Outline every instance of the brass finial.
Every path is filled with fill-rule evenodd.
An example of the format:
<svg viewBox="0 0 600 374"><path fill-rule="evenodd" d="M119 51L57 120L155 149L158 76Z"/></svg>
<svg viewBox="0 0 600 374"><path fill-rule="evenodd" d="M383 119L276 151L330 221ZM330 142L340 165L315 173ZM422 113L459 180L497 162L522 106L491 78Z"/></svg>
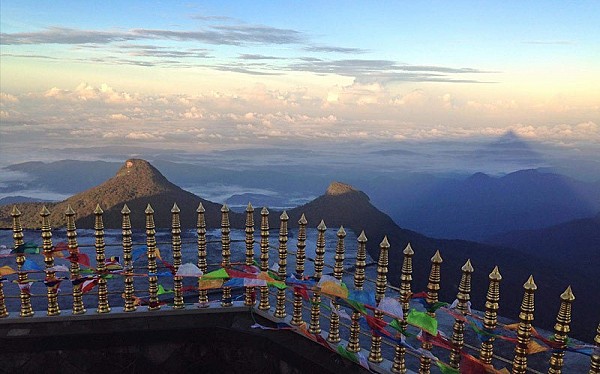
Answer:
<svg viewBox="0 0 600 374"><path fill-rule="evenodd" d="M145 211L146 217L146 242L148 266L148 278L149 300L148 311L160 310L160 305L158 297L158 284L156 254L155 224L153 215L154 211L149 203Z"/></svg>
<svg viewBox="0 0 600 374"><path fill-rule="evenodd" d="M325 245L325 235L326 227L324 222L322 219L317 228L318 232L315 254L314 269L314 277L317 281L321 278L324 265ZM321 294L319 290L315 290L311 299L311 315L309 327L309 332L313 334L321 334L320 321L320 312Z"/></svg>
<svg viewBox="0 0 600 374"><path fill-rule="evenodd" d="M70 204L68 206L65 212L66 220L66 225L67 245L69 253L70 265L70 276L71 280L80 279L80 266L78 261L79 253L75 220L75 213ZM86 313L83 302L81 287L81 283L73 284L73 299L72 314L75 315Z"/></svg>
<svg viewBox="0 0 600 374"><path fill-rule="evenodd" d="M13 206L11 213L13 223L12 228L13 232L14 248L17 248L24 244L23 237L24 239L22 225L20 219L21 213L16 206ZM34 315L34 312L32 308L30 294L24 289L20 289L20 303L21 301L20 314L21 317L30 317ZM28 273L23 271L22 268L26 259L24 253L17 253L16 258L18 277L18 284L29 284Z"/></svg>
<svg viewBox="0 0 600 374"><path fill-rule="evenodd" d="M375 295L376 302L379 304L385 296L385 293L387 284L388 262L388 254L390 246L386 235L380 244L380 251L377 268L376 286ZM383 357L381 351L381 345L382 337L378 334L372 334L371 339L371 346L368 360L375 363L379 363L383 361ZM383 319L383 312L377 308L374 313L374 317L377 319Z"/></svg>
<svg viewBox="0 0 600 374"><path fill-rule="evenodd" d="M46 206L43 206L40 215L42 217L41 230L43 252L46 271L46 280L51 282L56 280L56 276L54 271L49 271L48 269L54 266L52 235L49 218L50 214ZM58 286L47 286L47 297L48 301L47 314L49 316L55 316L60 314L60 310L58 302Z"/></svg>
<svg viewBox="0 0 600 374"><path fill-rule="evenodd" d="M172 224L171 228L172 240L172 248L174 272L177 273L179 267L182 263L181 257L182 259L181 246L182 246L181 233L180 210L175 202L171 210L172 216ZM182 290L183 286L183 277L174 275L173 280L173 288L174 292L173 305L173 309L181 309L185 308L183 294Z"/></svg>
<svg viewBox="0 0 600 374"><path fill-rule="evenodd" d="M471 275L474 271L469 258L462 268L462 274L457 297L458 302L456 308L461 315L467 315L469 308L470 295L471 287ZM458 369L461 361L461 353L464 343L464 319L456 318L453 327L453 331L451 339L452 347L450 358L450 364L453 368Z"/></svg>
<svg viewBox="0 0 600 374"><path fill-rule="evenodd" d="M269 223L268 218L269 212L267 208L264 206L261 210L260 245L260 270L263 272L267 272L269 268ZM261 310L269 310L270 306L268 290L268 286L261 286L260 289L259 304L258 308Z"/></svg>
<svg viewBox="0 0 600 374"><path fill-rule="evenodd" d="M221 235L222 257L222 266L225 268L231 268L231 263L230 259L231 257L231 251L230 247L231 243L230 234L229 209L225 203L221 209L222 216L221 223ZM233 305L231 293L231 287L222 287L222 294L221 307L229 307Z"/></svg>
<svg viewBox="0 0 600 374"><path fill-rule="evenodd" d="M439 298L440 282L441 281L440 274L441 264L443 261L438 249L431 259L431 268L427 288L427 295L426 300L427 304L432 305L439 301L438 296ZM426 355L421 355L420 360L419 373L429 373L431 366L431 358ZM427 339L421 345L422 349L429 351L432 349L432 344ZM428 312L429 315L435 318L435 312ZM423 331L423 335L427 334L427 332Z"/></svg>
<svg viewBox="0 0 600 374"><path fill-rule="evenodd" d="M327 229L323 220L322 219L317 228L318 232L316 247L315 253L314 268L315 269L314 276L317 280L321 278L324 265L325 245L325 233L326 229Z"/></svg>
<svg viewBox="0 0 600 374"><path fill-rule="evenodd" d="M124 312L132 312L136 310L134 295L133 265L134 261L132 257L132 234L130 216L131 211L125 203L121 211L122 217L122 242L123 248L124 270L124 295L125 299Z"/></svg>
<svg viewBox="0 0 600 374"><path fill-rule="evenodd" d="M560 344L560 350L553 352L549 362L550 366L548 372L550 374L561 374L564 363L564 350L566 347L567 336L570 331L572 304L575 299L575 297L569 285L566 290L560 295L561 302L554 329L554 341L558 344Z"/></svg>
<svg viewBox="0 0 600 374"><path fill-rule="evenodd" d="M344 240L346 236L346 232L341 225L336 235L338 239L337 241L335 253L335 262L333 275L337 280L342 281L344 267L343 265L345 254L345 249ZM340 318L337 312L339 310L339 306L336 301L332 301L332 306L334 309L330 314L330 325L327 340L331 343L338 343L342 340L339 332Z"/></svg>
<svg viewBox="0 0 600 374"><path fill-rule="evenodd" d="M305 216L304 212L301 216L301 217L298 222L301 225L306 225L307 223L307 221L305 217Z"/></svg>
<svg viewBox="0 0 600 374"><path fill-rule="evenodd" d="M492 280L500 281L502 278L501 274L500 274L498 266L495 266L495 267L491 273L490 272L489 279Z"/></svg>
<svg viewBox="0 0 600 374"><path fill-rule="evenodd" d="M533 291L537 290L537 286L534 281L533 275L530 275L530 276L527 281L523 286L525 290Z"/></svg>
<svg viewBox="0 0 600 374"><path fill-rule="evenodd" d="M207 260L207 245L206 234L205 209L200 201L197 211L197 222L196 226L197 238L198 267L203 273L207 272L208 265ZM208 290L203 288L201 279L199 276L198 281L199 292L198 297L198 306L204 308L209 306Z"/></svg>
<svg viewBox="0 0 600 374"><path fill-rule="evenodd" d="M306 242L306 229L307 221L303 213L298 222L299 225L297 238L296 265L295 271L297 279L302 279L304 276L305 252ZM295 326L299 326L304 324L302 317L302 308L303 304L301 292L296 288L294 288L293 315L290 323Z"/></svg>
<svg viewBox="0 0 600 374"><path fill-rule="evenodd" d="M534 319L534 293L537 288L531 275L523 287L525 292L523 298L519 315L519 326L517 332L517 344L515 348L515 356L514 356L512 372L514 374L525 374L527 370L527 364L528 346L531 336L532 323Z"/></svg>
<svg viewBox="0 0 600 374"><path fill-rule="evenodd" d="M245 235L246 256L245 261L245 266L252 266L254 263L254 242L255 244L254 235L254 209L249 201L246 210ZM247 306L254 306L254 287L245 287L245 293L244 304Z"/></svg>
<svg viewBox="0 0 600 374"><path fill-rule="evenodd" d="M485 303L484 328L490 331L496 330L499 306L499 288L502 277L497 265L489 275L489 284ZM495 336L491 336L488 340L482 342L479 357L485 364L491 364L493 355L493 344L495 340Z"/></svg>
<svg viewBox="0 0 600 374"><path fill-rule="evenodd" d="M3 284L4 283L0 282L0 318L8 317L9 314L7 308L6 308L4 291L3 290Z"/></svg>
<svg viewBox="0 0 600 374"><path fill-rule="evenodd" d="M412 256L415 254L409 242L403 251L404 256L401 271L399 299L402 306L404 319L403 317L399 322L402 330L406 330L407 326L408 326L406 318L410 309L410 299L412 295L412 289L411 285L412 279ZM407 373L406 362L406 347L401 344L396 344L392 368L392 372L397 373Z"/></svg>
<svg viewBox="0 0 600 374"><path fill-rule="evenodd" d="M597 328L597 333L594 340L596 347L591 357L591 360L589 374L600 374L600 323Z"/></svg>
<svg viewBox="0 0 600 374"><path fill-rule="evenodd" d="M99 276L98 285L98 306L96 312L99 313L107 313L111 310L109 306L107 281L105 277L106 273L105 256L105 250L104 227L102 214L104 213L98 204L95 210L94 209L95 219L94 229L96 258L96 269Z"/></svg>
<svg viewBox="0 0 600 374"><path fill-rule="evenodd" d="M278 265L279 266L278 275L284 281L287 273L287 252L288 230L288 222L289 218L285 210L280 216L279 248L278 249L279 258ZM286 317L285 302L285 289L281 289L277 288L276 305L274 316L282 319Z"/></svg>
<svg viewBox="0 0 600 374"><path fill-rule="evenodd" d="M127 205L128 204L124 204L123 208L122 208L121 212L123 215L128 214L132 213L131 212Z"/></svg>
<svg viewBox="0 0 600 374"><path fill-rule="evenodd" d="M354 277L353 276L355 290L362 290L365 279L366 257L366 248L367 238L363 230L357 239L358 245L356 257ZM351 352L358 352L361 350L360 343L360 326L359 322L361 315L359 311L353 310L351 321L350 332L347 346L347 350Z"/></svg>

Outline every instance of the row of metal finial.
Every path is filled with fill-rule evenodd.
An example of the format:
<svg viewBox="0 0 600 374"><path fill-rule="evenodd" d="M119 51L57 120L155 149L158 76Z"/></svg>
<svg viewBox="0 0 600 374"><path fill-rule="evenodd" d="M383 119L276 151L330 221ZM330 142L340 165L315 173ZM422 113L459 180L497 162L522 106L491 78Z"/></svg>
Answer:
<svg viewBox="0 0 600 374"><path fill-rule="evenodd" d="M531 336L534 307L534 294L537 288L532 275L524 285L524 296L522 301L512 373L525 373L527 369L527 349ZM132 237L129 207L125 205L122 210L122 237L124 257L124 312L136 311L133 281ZM154 212L149 203L146 209L146 240L149 276L149 310L159 310ZM489 284L485 303L484 328L492 332L497 326L499 303L499 286L502 278L497 266L489 275ZM561 302L555 326L554 340L565 348L571 319L571 305L575 298L569 286L561 296ZM401 271L399 298L405 317L410 311L413 251L409 243L403 252L404 257ZM65 213L71 280L81 279L78 257L79 253L73 208L69 206ZM40 213L42 220L42 246L46 271L46 281L56 280L55 272L50 270L54 265L52 236L49 219L50 212L44 207ZM99 204L94 211L95 219L94 228L97 274L106 274L103 212ZM385 236L381 243L377 269L375 296L377 304L385 297L387 282L389 242ZM197 231L198 267L204 274L207 270L207 250L205 210L201 203L197 209ZM456 310L464 315L468 314L468 303L470 299L472 266L469 259L462 268L461 280L458 288ZM287 272L288 215L284 211L280 217L278 257L278 276L285 279ZM362 290L365 282L366 252L367 239L363 230L357 239L358 243L353 281L356 290ZM464 341L464 319L455 318L451 339L450 366L459 369ZM427 290L426 302L431 305L439 301L441 258L438 250L432 258ZM303 214L298 222L295 276L300 280L304 277L307 220ZM269 271L269 225L267 208L262 208L260 227L260 271ZM221 210L222 215L221 224L222 268L231 268L229 209L225 204ZM181 264L181 226L178 207L175 203L172 209L172 241L173 265L175 273ZM245 236L245 265L254 265L254 209L250 203L246 209ZM325 224L322 220L317 227L318 233L315 254L313 279L319 280L323 273L325 249ZM310 317L308 331L313 334L321 334L320 319L321 294L317 287L310 300ZM341 226L338 231L333 276L342 281L346 231ZM352 314L347 351L360 352L360 311L354 310ZM301 291L294 288L291 324L296 326L305 325L302 316L303 301ZM98 313L110 313L106 277L98 278ZM338 304L334 302L327 339L331 343L340 343ZM405 373L407 369L405 360L406 348L397 343L391 369L395 373ZM374 363L382 363L381 335L371 333L371 344L368 360ZM15 206L11 213L13 220L13 236L15 249L24 244L19 211ZM56 289L50 281L47 292L48 303L47 316L60 315ZM85 313L80 282L74 282L72 314L76 315ZM479 359L488 365L492 363L494 336L481 343ZM277 289L274 317L282 319L286 317L285 289ZM182 277L174 276L174 309L185 309L182 288ZM20 317L28 317L34 315L28 291L20 290ZM558 350L551 355L549 373L562 373L564 351ZM16 259L19 284L29 283L28 275L22 268L25 261L25 253L17 253ZM270 310L269 289L262 285L259 289L258 310ZM209 302L207 289L199 278L198 306L207 307ZM222 287L221 306L226 307L232 306L231 287ZM420 357L419 373L430 373L431 358L426 354ZM254 286L245 288L244 301L245 306L254 306ZM589 374L600 374L600 356L593 354ZM0 282L0 317L8 316L2 286ZM430 351L433 345L425 338L420 348ZM398 322L404 331L408 325L406 317ZM594 341L600 346L600 324ZM378 308L373 317L383 319L383 314ZM433 318L436 312L428 312Z"/></svg>

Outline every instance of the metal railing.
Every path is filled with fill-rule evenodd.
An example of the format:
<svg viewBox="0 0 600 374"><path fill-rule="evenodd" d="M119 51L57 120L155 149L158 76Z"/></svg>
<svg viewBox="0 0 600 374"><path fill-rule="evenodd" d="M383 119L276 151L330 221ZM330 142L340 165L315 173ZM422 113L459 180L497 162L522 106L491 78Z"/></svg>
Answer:
<svg viewBox="0 0 600 374"><path fill-rule="evenodd" d="M455 302L450 305L439 301L441 258L439 251L432 257L426 292L412 293L413 253L410 244L404 249L399 288L388 284L388 253L391 245L385 237L380 244L375 279L366 277L367 261L365 232L357 237L356 259L351 272L344 267L346 248L344 228L338 230L333 264L326 264L325 222L321 221L317 228L315 258L306 256L307 224L304 214L299 221L295 250L288 249L288 217L285 212L280 215L278 245L270 245L269 211L264 207L260 213L258 253L254 253L256 241L253 207L249 204L246 210L245 240L230 240L229 208L221 208L221 237L219 241L207 241L207 228L202 205L198 206L196 232L197 264L182 264L182 245L191 243L181 239L180 211L175 203L172 210L171 242L157 242L153 208L149 204L146 210L146 237L143 252L148 261L143 265L133 265L139 255L139 243L133 243L129 208L125 205L122 210L122 265L118 259L106 257L106 248L116 246L105 242L102 208L96 206L94 230L95 267L81 250L92 245L78 245L74 211L69 206L65 213L67 241L65 245L53 245L48 209L40 211L43 265L36 268L27 256L37 249L25 242L19 211L15 206L12 211L14 245L1 254L5 258L15 258L16 270L7 265L0 268L4 283L0 283L0 317L27 318L35 314L31 299L46 298L46 315L50 318L61 313L59 305L70 299L72 316L85 314L93 295L97 314L109 313L121 294L123 313L134 313L140 305L156 313L165 307L165 292L174 295L168 309L204 308L219 303L222 309L243 303L249 310L277 322L276 327L255 326L276 329L290 329L331 349L373 371L403 373L412 370L428 374L435 365L444 373L457 373L462 369L474 372L508 372L507 368L499 370L492 365L500 363L510 366L512 373L540 372L527 367L529 355L541 351L551 351L548 373L562 373L565 351L587 352L591 357L589 373L600 374L600 324L595 339L596 346L576 346L567 339L574 296L569 286L562 295L553 337L549 339L538 333L532 326L536 285L532 276L524 285L518 324L505 325L498 323L499 291L502 277L497 267L490 274L483 317L470 311L471 275L474 271L469 260L461 269L462 274ZM494 353L494 344L498 339L514 345L514 358L510 360ZM220 242L221 263L208 263L207 244ZM31 287L34 274L42 274L46 295L32 294ZM232 244L245 243L244 262L232 262ZM441 331L438 318L443 313L454 319L448 336ZM172 261L161 258L158 244L171 246ZM134 280L147 286L147 297L137 297ZM19 300L18 316L7 307L7 299ZM17 295L5 290L12 275L19 290ZM465 342L465 333L474 334L480 339L479 346ZM62 281L71 281L72 292L58 292ZM161 276L173 283L172 290L167 290L158 282ZM306 261L314 262L314 274L305 274ZM57 256L69 261L69 268L54 263ZM344 284L344 275L352 277L353 288ZM293 256L294 270L288 271L288 255ZM269 266L272 252L276 252L276 266ZM107 282L114 278L122 278L122 288L114 285L116 281ZM407 360L408 356L418 359L410 365ZM332 275L323 274L325 267L332 270ZM192 292L197 302L189 303ZM364 282L375 285L373 291Z"/></svg>

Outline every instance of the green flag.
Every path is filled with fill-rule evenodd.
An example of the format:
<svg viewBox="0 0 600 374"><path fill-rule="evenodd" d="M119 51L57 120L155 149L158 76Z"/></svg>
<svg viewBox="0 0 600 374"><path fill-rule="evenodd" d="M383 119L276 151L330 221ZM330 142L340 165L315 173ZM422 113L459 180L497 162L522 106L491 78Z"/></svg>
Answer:
<svg viewBox="0 0 600 374"><path fill-rule="evenodd" d="M20 245L15 248L11 253L18 254L39 254L39 248L35 243L31 242L27 242L25 243Z"/></svg>
<svg viewBox="0 0 600 374"><path fill-rule="evenodd" d="M171 290L168 290L163 287L163 285L159 284L158 287L157 295L161 295L169 293L173 293L175 291Z"/></svg>
<svg viewBox="0 0 600 374"><path fill-rule="evenodd" d="M337 350L340 355L354 362L358 362L358 360L355 353L349 351L341 345L338 345Z"/></svg>
<svg viewBox="0 0 600 374"><path fill-rule="evenodd" d="M202 279L225 279L229 278L229 276L227 272L224 268L220 268L220 269L207 273L202 276Z"/></svg>
<svg viewBox="0 0 600 374"><path fill-rule="evenodd" d="M436 361L436 363L440 370L442 374L460 374L459 370L451 367L448 365L440 361Z"/></svg>
<svg viewBox="0 0 600 374"><path fill-rule="evenodd" d="M419 327L427 332L432 335L437 336L437 332L438 322L434 317L432 317L425 312L418 311L414 309L411 309L409 315L408 313L407 322L410 324Z"/></svg>

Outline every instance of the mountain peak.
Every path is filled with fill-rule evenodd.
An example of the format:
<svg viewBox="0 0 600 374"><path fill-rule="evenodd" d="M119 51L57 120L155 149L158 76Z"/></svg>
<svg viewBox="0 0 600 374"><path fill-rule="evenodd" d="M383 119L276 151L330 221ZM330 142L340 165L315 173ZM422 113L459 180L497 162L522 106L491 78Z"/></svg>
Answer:
<svg viewBox="0 0 600 374"><path fill-rule="evenodd" d="M335 181L330 184L328 188L327 187L326 195L334 196L341 195L354 192L360 192L350 185L340 182Z"/></svg>

